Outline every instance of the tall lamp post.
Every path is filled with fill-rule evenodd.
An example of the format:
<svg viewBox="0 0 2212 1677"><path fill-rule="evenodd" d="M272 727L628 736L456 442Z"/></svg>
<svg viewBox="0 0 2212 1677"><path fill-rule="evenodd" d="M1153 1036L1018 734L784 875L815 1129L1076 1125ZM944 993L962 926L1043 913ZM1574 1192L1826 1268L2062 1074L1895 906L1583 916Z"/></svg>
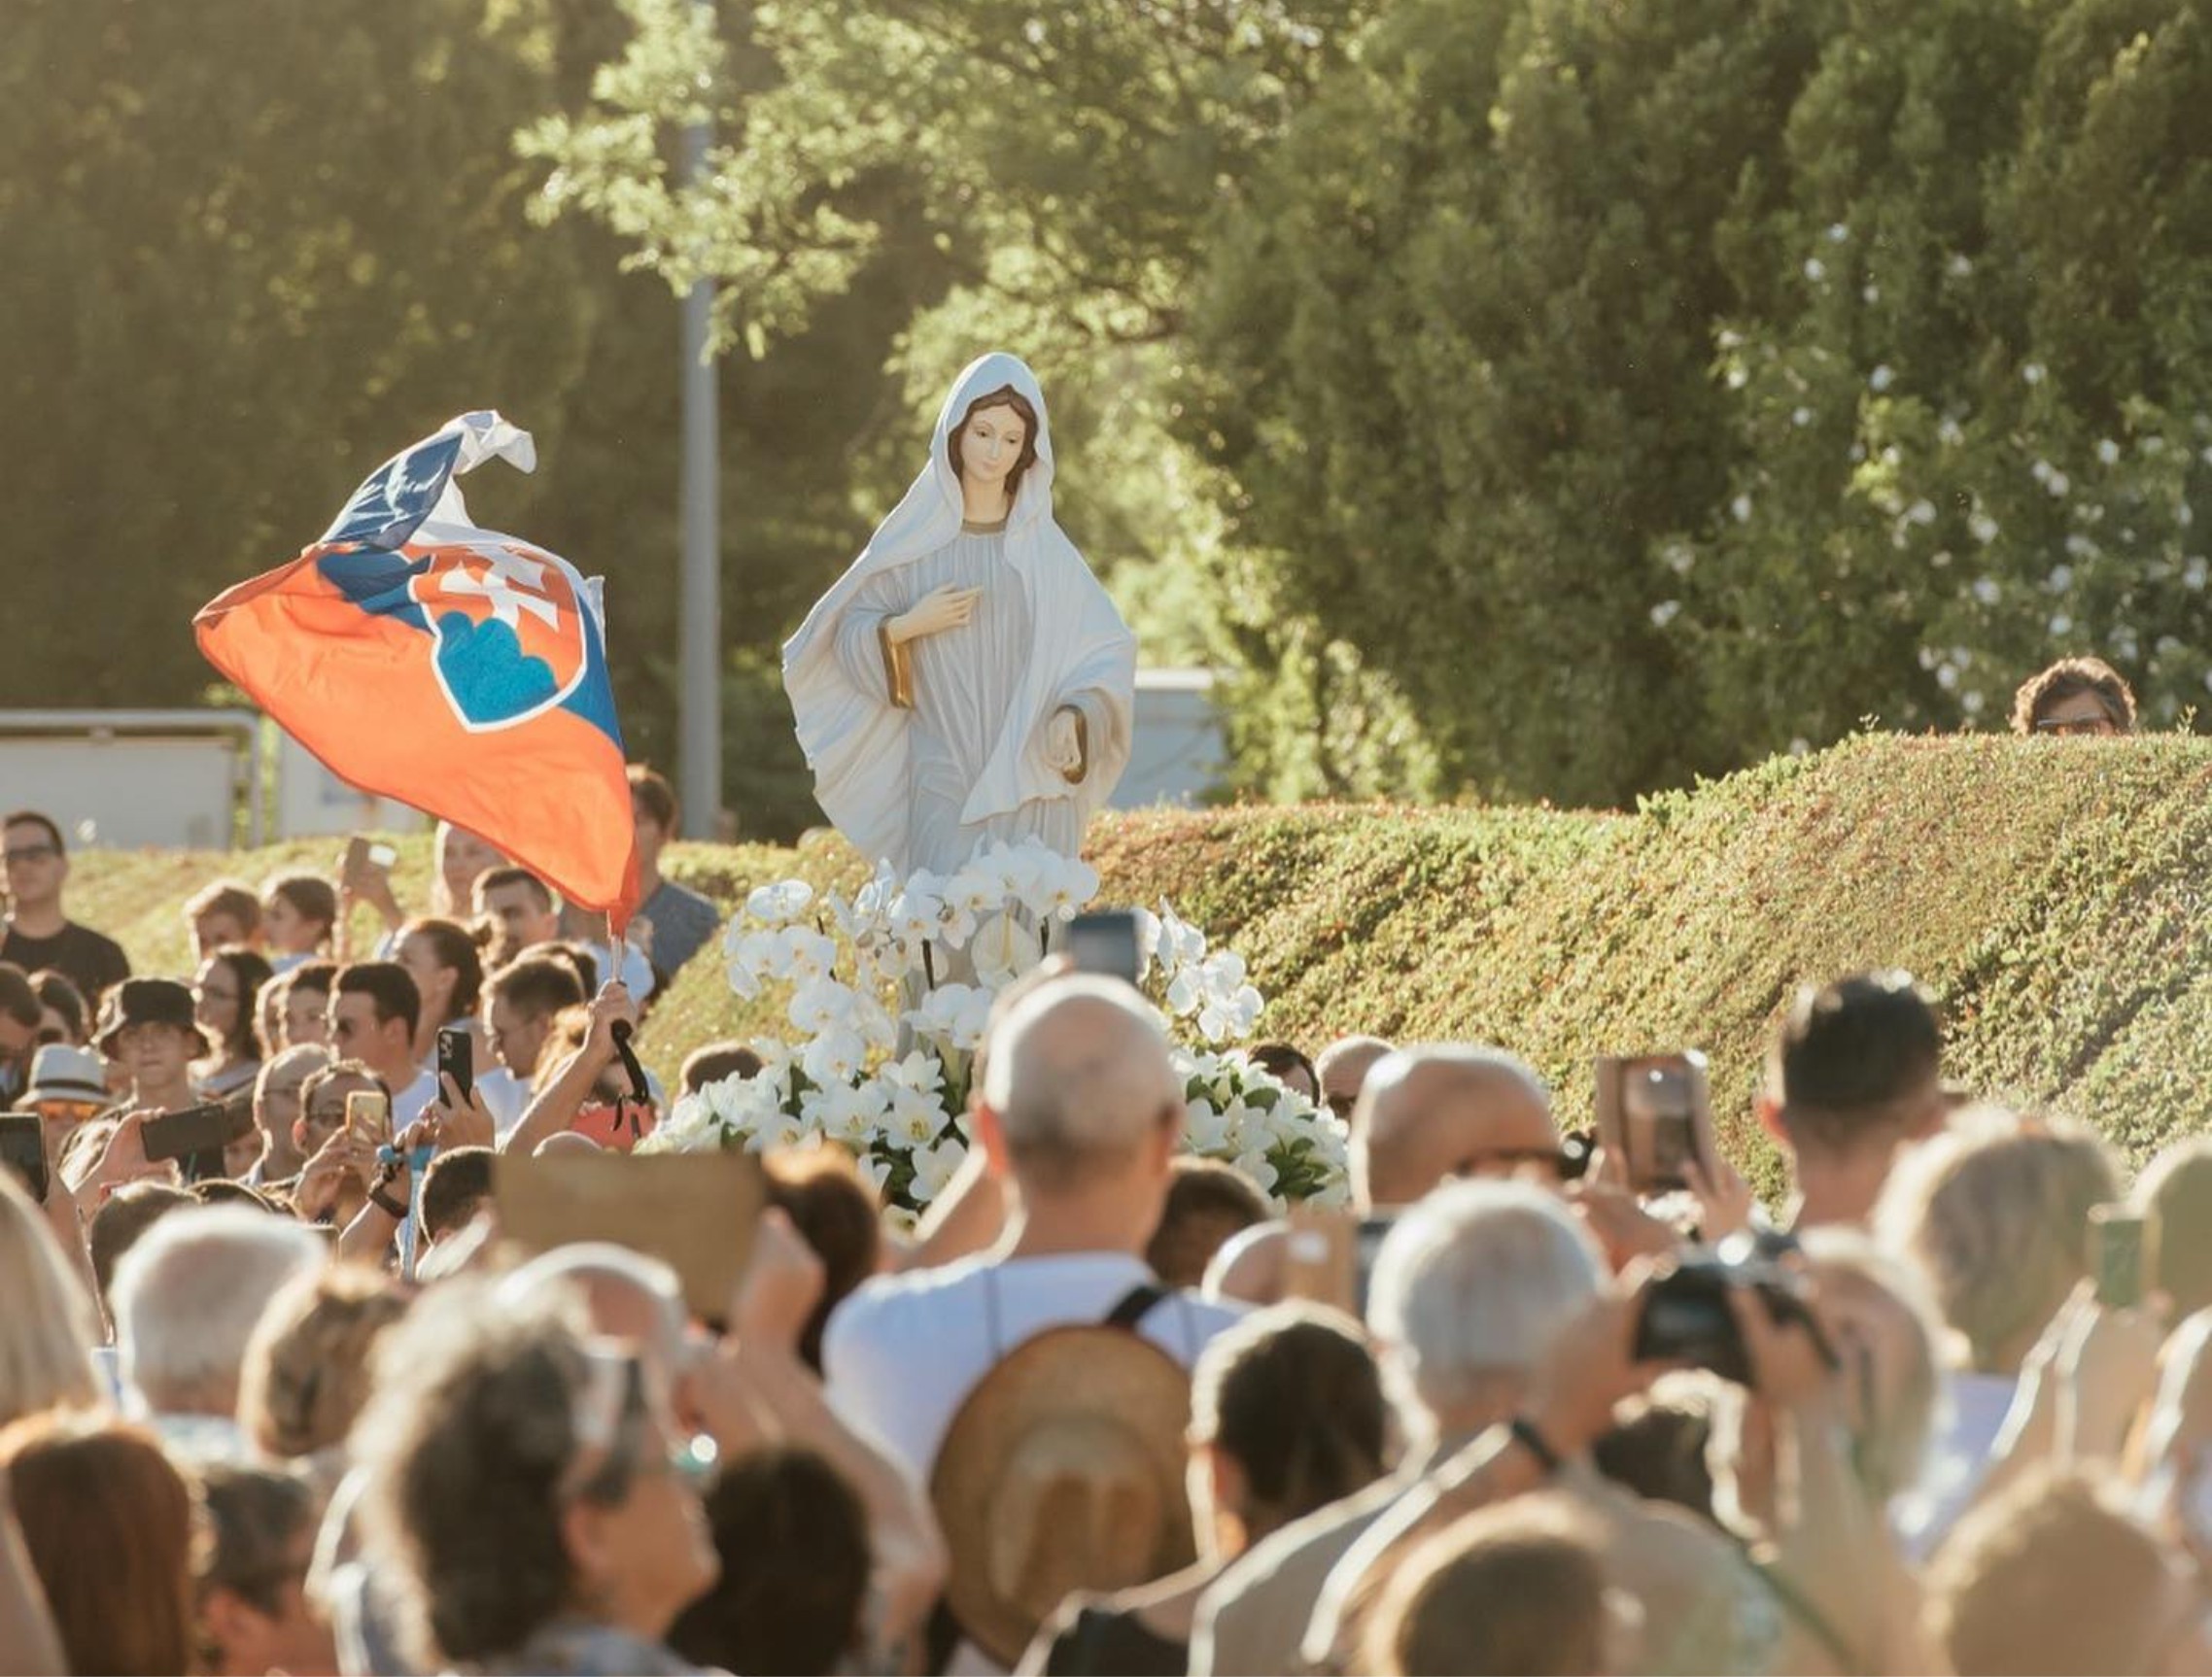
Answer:
<svg viewBox="0 0 2212 1677"><path fill-rule="evenodd" d="M701 278L693 282L681 307L681 583L678 781L685 838L716 838L722 802L720 642L718 420L716 367L707 357L713 294L712 283ZM687 126L684 142L686 175L695 188L705 180L710 129L704 119ZM694 0L703 17L712 18L712 0Z"/></svg>

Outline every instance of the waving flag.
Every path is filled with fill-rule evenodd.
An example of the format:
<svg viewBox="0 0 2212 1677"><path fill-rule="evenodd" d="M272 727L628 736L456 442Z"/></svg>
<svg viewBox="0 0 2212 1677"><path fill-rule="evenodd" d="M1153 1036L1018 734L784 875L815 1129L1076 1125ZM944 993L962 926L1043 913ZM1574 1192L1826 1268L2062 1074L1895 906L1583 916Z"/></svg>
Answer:
<svg viewBox="0 0 2212 1677"><path fill-rule="evenodd" d="M633 814L607 666L599 585L545 549L473 525L453 479L495 455L529 472L536 463L531 436L490 411L467 413L385 463L359 488L327 533L291 563L227 591L197 613L194 628L203 655L342 778L364 790L395 798L472 831L546 879L572 903L627 920L637 893Z"/></svg>

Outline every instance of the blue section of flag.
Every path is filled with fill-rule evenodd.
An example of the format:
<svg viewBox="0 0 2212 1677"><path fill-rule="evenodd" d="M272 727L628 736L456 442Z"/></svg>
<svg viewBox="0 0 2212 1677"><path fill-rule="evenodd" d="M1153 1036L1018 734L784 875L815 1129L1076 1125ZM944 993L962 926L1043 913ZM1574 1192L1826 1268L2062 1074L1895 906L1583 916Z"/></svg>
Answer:
<svg viewBox="0 0 2212 1677"><path fill-rule="evenodd" d="M408 591L410 581L428 567L428 560L411 562L393 552L373 547L361 550L322 554L316 567L342 596L371 614L391 617L427 634L431 628L426 614Z"/></svg>
<svg viewBox="0 0 2212 1677"><path fill-rule="evenodd" d="M357 543L372 548L397 549L403 545L431 513L452 476L463 439L458 431L449 430L424 440L385 462L361 485L322 540L327 543Z"/></svg>
<svg viewBox="0 0 2212 1677"><path fill-rule="evenodd" d="M581 614L585 650L584 677L559 707L586 721L605 735L619 753L623 748L607 661L596 613L586 609Z"/></svg>
<svg viewBox="0 0 2212 1677"><path fill-rule="evenodd" d="M559 685L552 667L541 658L525 653L513 628L494 618L478 622L460 612L445 612L438 617L437 664L446 689L470 725L487 726L512 721L544 705L554 697ZM582 685L589 687L600 670L587 664Z"/></svg>

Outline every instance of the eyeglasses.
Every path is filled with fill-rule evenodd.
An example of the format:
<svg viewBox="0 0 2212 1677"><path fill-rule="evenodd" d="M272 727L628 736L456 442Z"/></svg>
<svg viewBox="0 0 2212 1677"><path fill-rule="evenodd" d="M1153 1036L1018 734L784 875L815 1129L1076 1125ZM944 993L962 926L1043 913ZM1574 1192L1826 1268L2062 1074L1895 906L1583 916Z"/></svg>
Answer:
<svg viewBox="0 0 2212 1677"><path fill-rule="evenodd" d="M30 845L8 849L0 854L7 866L26 865L52 860L60 855L58 848L51 843L35 843Z"/></svg>
<svg viewBox="0 0 2212 1677"><path fill-rule="evenodd" d="M2110 736L2117 732L2115 724L2107 717L2074 719L2041 719L2034 722L2034 730L2038 735L2059 736Z"/></svg>

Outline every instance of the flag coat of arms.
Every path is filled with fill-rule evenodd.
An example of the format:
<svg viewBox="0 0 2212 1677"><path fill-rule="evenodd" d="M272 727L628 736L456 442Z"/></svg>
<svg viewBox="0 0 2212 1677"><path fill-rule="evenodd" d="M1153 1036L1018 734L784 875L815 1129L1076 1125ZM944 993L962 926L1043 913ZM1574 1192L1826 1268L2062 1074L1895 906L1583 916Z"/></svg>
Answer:
<svg viewBox="0 0 2212 1677"><path fill-rule="evenodd" d="M198 612L193 625L203 655L339 776L364 790L397 799L473 832L545 879L573 904L626 920L636 898L635 827L606 658L601 586L544 548L473 525L454 479L495 455L527 472L536 466L531 437L491 411L467 413L394 457L361 485L328 531L291 563L231 588Z"/></svg>

